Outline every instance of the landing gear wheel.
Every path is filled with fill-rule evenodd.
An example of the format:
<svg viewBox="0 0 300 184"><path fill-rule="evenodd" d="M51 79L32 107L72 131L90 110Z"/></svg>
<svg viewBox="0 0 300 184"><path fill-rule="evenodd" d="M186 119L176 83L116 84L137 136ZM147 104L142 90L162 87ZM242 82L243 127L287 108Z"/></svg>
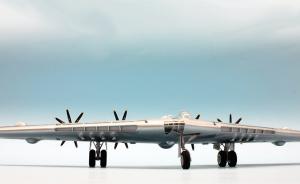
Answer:
<svg viewBox="0 0 300 184"><path fill-rule="evenodd" d="M191 158L190 155L189 151L185 150L183 150L181 154L181 163L182 169L189 169L190 167Z"/></svg>
<svg viewBox="0 0 300 184"><path fill-rule="evenodd" d="M217 158L219 167L225 167L227 163L227 153L224 151L219 151L218 156Z"/></svg>
<svg viewBox="0 0 300 184"><path fill-rule="evenodd" d="M89 167L94 168L95 167L96 159L96 154L95 150L90 150L89 153Z"/></svg>
<svg viewBox="0 0 300 184"><path fill-rule="evenodd" d="M229 167L235 167L237 163L237 156L235 151L229 151L228 154L228 163Z"/></svg>
<svg viewBox="0 0 300 184"><path fill-rule="evenodd" d="M101 152L101 156L100 163L101 168L106 168L107 162L107 151L106 150L102 150Z"/></svg>

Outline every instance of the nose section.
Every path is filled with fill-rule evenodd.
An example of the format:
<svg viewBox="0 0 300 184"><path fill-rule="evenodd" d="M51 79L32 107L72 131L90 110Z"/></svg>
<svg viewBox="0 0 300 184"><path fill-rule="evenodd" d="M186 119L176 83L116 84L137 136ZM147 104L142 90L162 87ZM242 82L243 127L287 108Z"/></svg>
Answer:
<svg viewBox="0 0 300 184"><path fill-rule="evenodd" d="M185 125L184 121L174 120L167 120L169 121L164 121L164 128L165 134L168 134L174 131L174 132L181 133L184 131L184 127Z"/></svg>

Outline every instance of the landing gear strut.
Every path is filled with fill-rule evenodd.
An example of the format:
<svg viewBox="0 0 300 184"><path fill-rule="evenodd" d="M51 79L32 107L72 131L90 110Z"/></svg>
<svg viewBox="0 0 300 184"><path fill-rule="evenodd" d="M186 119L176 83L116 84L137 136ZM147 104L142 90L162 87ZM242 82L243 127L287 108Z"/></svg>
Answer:
<svg viewBox="0 0 300 184"><path fill-rule="evenodd" d="M179 137L178 148L178 157L182 158L181 159L181 165L182 169L189 169L190 167L191 159L189 151L185 148L184 138L181 134Z"/></svg>
<svg viewBox="0 0 300 184"><path fill-rule="evenodd" d="M227 164L227 162L229 167L235 167L237 163L237 155L235 151L234 150L234 143L226 143L223 145L224 147L223 151L222 148L218 153L217 159L219 167L226 167Z"/></svg>
<svg viewBox="0 0 300 184"><path fill-rule="evenodd" d="M90 143L89 160L89 167L94 168L97 160L100 160L100 164L101 168L105 168L107 164L107 143L102 142L95 142L91 141ZM101 149L104 144L105 144L105 150L103 149L102 151ZM92 149L92 146L93 144L96 150Z"/></svg>

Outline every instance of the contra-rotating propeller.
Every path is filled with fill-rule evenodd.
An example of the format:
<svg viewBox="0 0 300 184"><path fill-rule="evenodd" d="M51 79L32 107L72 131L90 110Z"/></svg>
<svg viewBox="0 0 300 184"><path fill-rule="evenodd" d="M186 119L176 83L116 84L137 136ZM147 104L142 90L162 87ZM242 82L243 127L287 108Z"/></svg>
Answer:
<svg viewBox="0 0 300 184"><path fill-rule="evenodd" d="M71 125L72 124L72 120L68 109L66 110L68 121ZM77 118L74 123L79 123L80 120L84 113L82 112ZM55 119L60 123L62 124L66 124L65 122L60 119L56 117ZM74 141L74 144L77 149L78 145L77 141ZM61 143L61 146L63 146L66 141L63 140Z"/></svg>
<svg viewBox="0 0 300 184"><path fill-rule="evenodd" d="M198 120L199 119L201 115L200 114L196 114L198 115L194 118Z"/></svg>
<svg viewBox="0 0 300 184"><path fill-rule="evenodd" d="M116 111L115 110L113 111L116 121L119 121L119 117ZM126 120L127 114L127 110L125 110L123 114L122 121ZM116 149L118 145L118 143L117 141L114 145L114 149ZM125 147L128 149L128 143L124 142Z"/></svg>
<svg viewBox="0 0 300 184"><path fill-rule="evenodd" d="M195 118L197 120L199 120L201 115L199 114L197 114ZM191 144L191 145L193 152L195 148L194 144Z"/></svg>
<svg viewBox="0 0 300 184"><path fill-rule="evenodd" d="M242 118L240 118L233 124L239 124L242 120ZM232 114L230 114L229 117L229 123L232 123ZM220 122L224 122L218 118L217 121Z"/></svg>

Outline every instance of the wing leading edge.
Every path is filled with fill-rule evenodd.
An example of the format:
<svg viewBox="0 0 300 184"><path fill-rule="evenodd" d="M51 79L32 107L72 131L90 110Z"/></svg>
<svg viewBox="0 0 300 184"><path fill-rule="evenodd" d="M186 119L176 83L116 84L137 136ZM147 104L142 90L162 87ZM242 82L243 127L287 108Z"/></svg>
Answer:
<svg viewBox="0 0 300 184"><path fill-rule="evenodd" d="M235 143L270 142L278 146L282 146L287 142L293 142L300 141L300 131L288 129L282 129L235 124L229 123L204 121L198 118L192 119L187 117L177 118L166 117L161 119L153 120L125 121L127 120L106 122L86 123L64 123L49 125L37 125L29 126L24 124L20 124L13 126L0 127L0 138L9 139L22 139L32 144L36 143L42 140L55 140L62 141L61 145L67 141L73 141L77 147L77 141L87 141L91 143L89 167L95 167L95 161L100 159L101 167L106 167L107 146L103 147L104 143L112 142L115 143L115 149L118 143L125 143L126 146L129 143L154 143L165 149L169 148L178 143L178 154L181 158L181 165L183 169L189 169L191 160L189 152L185 146L187 144L191 144L194 150L194 144L200 143L205 144L213 144L215 149L219 150L218 157L218 164L221 168L227 165L235 168L237 161L237 157L235 151ZM91 149L94 144L95 150Z"/></svg>

